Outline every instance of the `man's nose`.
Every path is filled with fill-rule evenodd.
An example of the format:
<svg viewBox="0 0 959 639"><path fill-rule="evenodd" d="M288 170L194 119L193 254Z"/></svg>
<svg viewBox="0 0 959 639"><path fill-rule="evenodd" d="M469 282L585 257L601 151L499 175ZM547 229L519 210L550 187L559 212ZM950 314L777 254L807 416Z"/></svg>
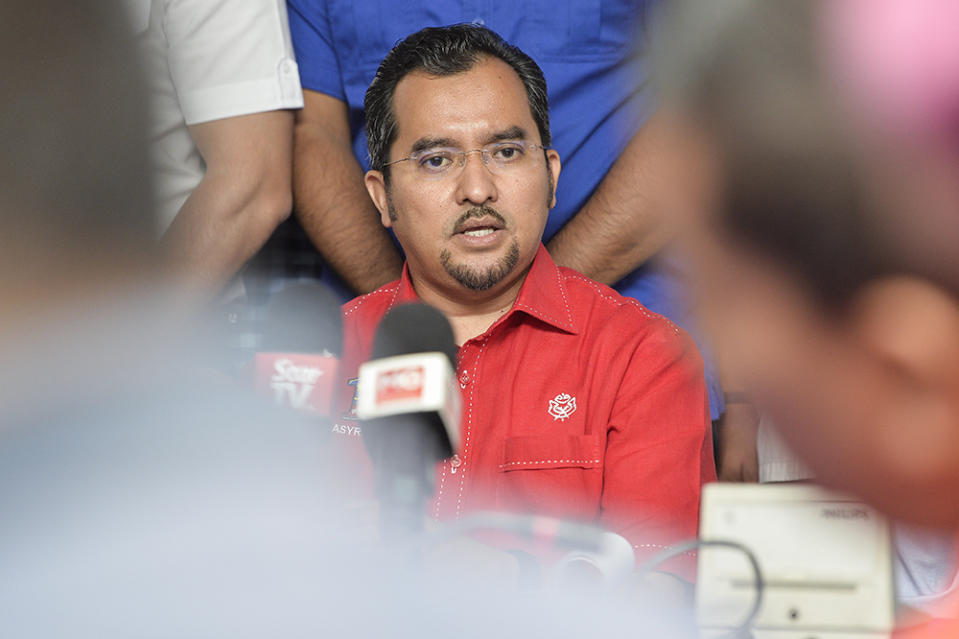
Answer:
<svg viewBox="0 0 959 639"><path fill-rule="evenodd" d="M481 205L487 202L496 201L498 195L495 178L486 165L481 152L470 152L465 154L462 160L465 164L456 178L457 182L456 193L457 203L462 204L467 202L477 205Z"/></svg>

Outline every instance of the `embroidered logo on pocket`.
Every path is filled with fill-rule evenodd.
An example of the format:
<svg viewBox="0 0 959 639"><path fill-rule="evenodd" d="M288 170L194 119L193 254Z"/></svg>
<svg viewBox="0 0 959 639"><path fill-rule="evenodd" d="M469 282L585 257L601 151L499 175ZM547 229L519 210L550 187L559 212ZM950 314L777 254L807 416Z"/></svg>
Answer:
<svg viewBox="0 0 959 639"><path fill-rule="evenodd" d="M576 398L568 394L563 393L558 395L553 399L549 401L549 406L548 413L556 420L564 421L572 415L577 410Z"/></svg>

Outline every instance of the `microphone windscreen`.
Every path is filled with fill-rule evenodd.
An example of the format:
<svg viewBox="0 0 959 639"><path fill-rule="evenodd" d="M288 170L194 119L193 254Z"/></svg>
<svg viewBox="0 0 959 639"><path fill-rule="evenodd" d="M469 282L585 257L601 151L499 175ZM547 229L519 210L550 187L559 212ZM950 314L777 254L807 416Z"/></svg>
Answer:
<svg viewBox="0 0 959 639"><path fill-rule="evenodd" d="M260 352L319 353L326 351L339 358L342 352L342 324L339 299L325 286L317 282L304 282L288 286L271 297L263 327L263 333Z"/></svg>
<svg viewBox="0 0 959 639"><path fill-rule="evenodd" d="M378 359L415 353L440 352L446 354L454 371L456 367L457 349L451 327L447 319L437 310L425 304L413 303L395 307L384 316L375 335L371 359Z"/></svg>

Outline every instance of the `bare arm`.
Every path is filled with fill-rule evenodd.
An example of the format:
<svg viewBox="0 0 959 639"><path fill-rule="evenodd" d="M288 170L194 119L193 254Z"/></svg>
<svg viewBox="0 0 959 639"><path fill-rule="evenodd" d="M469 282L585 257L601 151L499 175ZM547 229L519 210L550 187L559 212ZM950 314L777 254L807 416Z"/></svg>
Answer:
<svg viewBox="0 0 959 639"><path fill-rule="evenodd" d="M758 482L759 478L757 448L757 440L759 424L759 415L754 407L747 403L735 402L726 405L726 409L718 424L717 474L720 481L731 482Z"/></svg>
<svg viewBox="0 0 959 639"><path fill-rule="evenodd" d="M304 109L297 115L295 128L294 189L296 215L307 234L329 264L358 294L369 292L400 276L403 260L380 222L380 218L364 186L362 169L353 154L346 103L316 91L304 90Z"/></svg>
<svg viewBox="0 0 959 639"><path fill-rule="evenodd" d="M212 294L225 284L265 242L279 223L288 217L291 209L291 172L293 115L288 111L271 111L221 119L190 126L190 132L206 164L206 174L182 207L162 240L171 269L192 288Z"/></svg>
<svg viewBox="0 0 959 639"><path fill-rule="evenodd" d="M608 284L615 283L658 252L669 239L670 234L659 207L652 196L657 178L655 169L659 139L657 128L657 116L653 115L632 139L588 201L550 241L547 248L556 263L578 270L593 279Z"/></svg>
<svg viewBox="0 0 959 639"><path fill-rule="evenodd" d="M725 411L717 423L716 441L717 473L720 481L733 482L759 482L758 444L757 440L760 420L760 416L756 408L748 401L745 386L735 370L724 364L724 357L718 358L720 380L724 389L728 389Z"/></svg>

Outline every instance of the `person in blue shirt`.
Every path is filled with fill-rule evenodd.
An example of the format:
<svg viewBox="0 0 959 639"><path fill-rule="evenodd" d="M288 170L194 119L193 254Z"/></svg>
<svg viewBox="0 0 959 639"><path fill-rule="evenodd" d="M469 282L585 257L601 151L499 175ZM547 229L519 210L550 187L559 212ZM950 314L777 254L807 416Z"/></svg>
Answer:
<svg viewBox="0 0 959 639"><path fill-rule="evenodd" d="M645 187L655 178L656 119L642 46L654 0L531 0L527 2L454 1L398 4L390 0L288 0L289 23L304 92L304 109L296 115L294 157L294 209L299 221L327 262L352 291L363 294L399 277L402 259L364 189L362 175L369 167L364 126L363 98L381 60L397 41L424 27L470 22L488 27L531 55L543 69L548 85L553 144L563 158L563 175L543 238L554 260L639 300L646 307L695 332L677 286L674 261L658 256L670 238L669 224ZM725 409L722 391L706 356L711 415L717 420Z"/></svg>

